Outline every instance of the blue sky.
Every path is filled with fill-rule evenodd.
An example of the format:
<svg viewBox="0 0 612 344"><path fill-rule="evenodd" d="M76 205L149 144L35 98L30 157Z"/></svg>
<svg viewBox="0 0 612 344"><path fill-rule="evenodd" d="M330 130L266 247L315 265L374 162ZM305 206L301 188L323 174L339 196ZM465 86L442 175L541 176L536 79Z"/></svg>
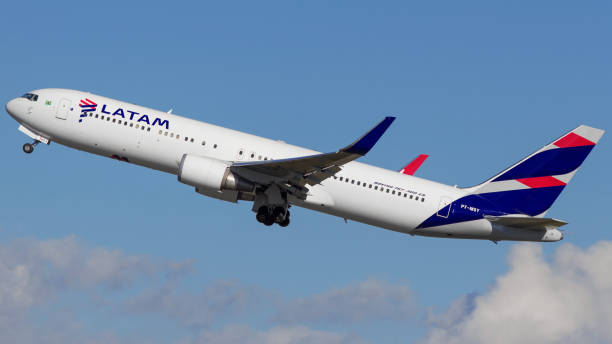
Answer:
<svg viewBox="0 0 612 344"><path fill-rule="evenodd" d="M327 152L349 143L387 114L399 117L363 162L397 170L421 152L432 155L418 172L418 176L462 187L477 184L581 123L607 130L612 127L610 2L499 2L483 1L414 3L400 2L168 2L163 5L111 1L89 4L81 2L5 3L0 28L2 45L0 94L4 102L34 88L57 87L84 90L205 121ZM19 313L6 340L25 342L45 338L65 342L61 334L80 342L243 342L247 337L254 342L370 342L374 343L435 342L442 330L454 331L476 317L485 300L522 272L517 261L564 271L561 256L600 257L597 248L612 240L607 214L612 185L608 182L612 150L605 135L548 214L570 222L563 244L525 245L412 237L300 209L292 209L292 225L286 230L268 229L257 223L248 203L235 205L201 197L170 175L79 152L54 144L25 157L20 148L27 139L8 115L2 116L4 165L0 217L0 256L10 257L0 270L10 295L26 295L29 301L3 296ZM461 318L450 317L457 306L464 311Z"/></svg>

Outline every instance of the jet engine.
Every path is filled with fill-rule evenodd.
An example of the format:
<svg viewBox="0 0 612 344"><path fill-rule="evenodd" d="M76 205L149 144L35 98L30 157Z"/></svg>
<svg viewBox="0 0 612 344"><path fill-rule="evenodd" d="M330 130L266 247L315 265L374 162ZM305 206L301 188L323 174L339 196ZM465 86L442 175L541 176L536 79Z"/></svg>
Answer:
<svg viewBox="0 0 612 344"><path fill-rule="evenodd" d="M218 191L221 190L228 190L246 192L253 192L255 187L253 183L239 176L233 174L230 170L228 162L212 158L184 154L179 165L178 178L179 182L199 188Z"/></svg>

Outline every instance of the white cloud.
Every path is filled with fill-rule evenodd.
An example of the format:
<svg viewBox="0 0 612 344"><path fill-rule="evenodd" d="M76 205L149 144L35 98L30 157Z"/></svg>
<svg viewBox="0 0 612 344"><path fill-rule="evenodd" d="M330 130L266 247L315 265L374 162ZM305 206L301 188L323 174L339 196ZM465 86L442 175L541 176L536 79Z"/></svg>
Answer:
<svg viewBox="0 0 612 344"><path fill-rule="evenodd" d="M585 250L566 244L556 250L550 263L544 259L540 245L532 244L523 244L515 246L511 251L508 259L510 268L508 272L497 279L493 287L482 295L460 299L453 304L446 313L432 318L432 327L423 342L428 344L443 343L582 343L604 343L612 342L612 242L600 242Z"/></svg>
<svg viewBox="0 0 612 344"><path fill-rule="evenodd" d="M315 295L288 302L281 307L276 317L278 321L290 323L312 322L323 323L334 323L357 322L384 320L394 320L403 321L411 318L417 313L412 291L406 285L397 285L382 281L370 279L341 288L331 290Z"/></svg>
<svg viewBox="0 0 612 344"><path fill-rule="evenodd" d="M135 280L151 274L157 269L153 263L143 258L126 255L118 251L112 251L100 248L89 248L78 243L74 236L61 239L53 239L44 241L24 240L19 240L0 246L0 314L22 309L26 309L34 305L46 302L58 293L71 289L82 289L94 287L119 288L129 285Z"/></svg>
<svg viewBox="0 0 612 344"><path fill-rule="evenodd" d="M135 313L158 313L166 315L174 319L183 327L196 328L206 327L226 316L239 314L251 306L258 304L261 299L265 297L265 293L260 293L259 289L242 286L232 281L216 281L209 287L198 293L194 293L182 291L176 283L167 284L158 289L153 289L135 297L126 303L125 307L128 312Z"/></svg>
<svg viewBox="0 0 612 344"><path fill-rule="evenodd" d="M301 326L281 327L275 327L265 331L256 330L249 327L237 325L230 325L218 331L203 331L195 338L187 343L196 344L212 343L219 344L360 344L366 342L353 335L344 334L327 331L314 330L310 328Z"/></svg>
<svg viewBox="0 0 612 344"><path fill-rule="evenodd" d="M44 321L39 321L34 313L42 309L63 295L68 295L73 292L81 292L92 296L98 289L115 290L131 286L139 280L158 274L172 274L185 269L188 262L176 263L158 263L146 258L127 255L119 251L87 247L71 236L62 239L40 240L17 240L0 245L0 343L116 343L123 342L111 334L100 331L94 335L83 328L78 318L69 312L54 311L52 317L45 317Z"/></svg>

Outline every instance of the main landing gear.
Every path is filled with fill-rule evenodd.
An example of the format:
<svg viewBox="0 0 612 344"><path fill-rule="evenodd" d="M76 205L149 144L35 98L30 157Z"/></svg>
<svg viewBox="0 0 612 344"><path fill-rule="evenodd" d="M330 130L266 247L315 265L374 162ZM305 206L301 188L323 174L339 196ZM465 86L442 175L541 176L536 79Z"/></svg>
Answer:
<svg viewBox="0 0 612 344"><path fill-rule="evenodd" d="M275 207L261 206L257 212L256 218L258 222L262 223L267 226L271 226L275 223L282 227L287 227L290 222L290 212L283 207Z"/></svg>
<svg viewBox="0 0 612 344"><path fill-rule="evenodd" d="M287 200L287 192L279 188L278 185L273 184L262 190L257 190L252 210L256 213L256 217L257 221L267 226L271 226L275 223L282 227L287 227L290 222L289 204Z"/></svg>
<svg viewBox="0 0 612 344"><path fill-rule="evenodd" d="M39 143L41 142L36 140L32 143L25 143L22 147L23 151L27 154L29 154L33 152L34 151L34 147Z"/></svg>

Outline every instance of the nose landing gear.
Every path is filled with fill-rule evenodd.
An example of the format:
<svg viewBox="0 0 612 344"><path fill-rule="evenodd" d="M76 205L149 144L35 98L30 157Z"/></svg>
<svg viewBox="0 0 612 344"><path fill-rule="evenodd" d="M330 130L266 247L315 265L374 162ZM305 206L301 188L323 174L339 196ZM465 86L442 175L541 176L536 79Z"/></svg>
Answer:
<svg viewBox="0 0 612 344"><path fill-rule="evenodd" d="M35 140L34 143L25 143L22 147L23 151L27 154L29 154L33 152L34 150L34 148L40 141Z"/></svg>

